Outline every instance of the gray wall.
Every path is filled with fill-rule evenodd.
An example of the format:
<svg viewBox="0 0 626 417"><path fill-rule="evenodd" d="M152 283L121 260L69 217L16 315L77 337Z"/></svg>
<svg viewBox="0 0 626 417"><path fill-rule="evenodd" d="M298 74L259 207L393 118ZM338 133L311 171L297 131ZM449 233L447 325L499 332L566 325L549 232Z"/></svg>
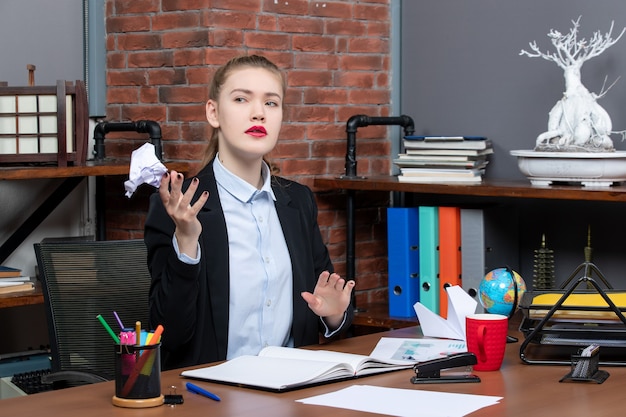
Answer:
<svg viewBox="0 0 626 417"><path fill-rule="evenodd" d="M0 81L6 81L12 86L28 85L27 63L36 65L35 85L55 85L58 79L71 80L83 79L83 0L0 0ZM71 236L81 234L92 234L85 225L91 223L87 183L83 182L4 263L21 268L26 275L35 276L35 259L33 244L46 237ZM57 188L61 180L22 180L18 181L0 181L0 242L4 242L21 222L51 193ZM43 305L33 305L0 309L0 354L38 348L48 343L47 330Z"/></svg>
<svg viewBox="0 0 626 417"><path fill-rule="evenodd" d="M589 39L594 31L607 32L614 19L614 37L626 26L626 3L622 0L440 0L412 1L402 1L401 113L414 117L417 134L448 135L481 135L489 137L494 143L495 152L486 172L486 178L525 180L509 151L515 149L533 149L537 135L547 129L548 113L565 91L563 72L554 62L518 55L521 49L529 50L528 43L535 40L542 51L554 51L547 34L552 28L566 34L573 25L571 21L581 16L579 38ZM613 285L624 287L623 269L626 256L624 204L508 200L502 203L502 210L519 209L519 227L520 244L518 260L511 260L511 264L518 264L527 283L532 282L534 250L540 246L542 232L546 234L549 247L555 251L557 281L564 281L583 259L583 249L587 242L587 227L591 225L594 260ZM591 92L600 93L606 76L608 85L622 77L599 102L611 116L614 130L626 130L626 35L602 54L584 63L582 70L582 82ZM612 135L615 147L626 151L626 145L619 135Z"/></svg>
<svg viewBox="0 0 626 417"><path fill-rule="evenodd" d="M614 19L616 36L626 24L626 3L622 0L442 0L402 1L402 113L414 117L417 134L449 135L482 135L494 140L495 154L486 172L486 178L524 178L517 168L516 161L508 152L513 149L532 149L537 135L546 130L549 110L561 98L564 88L563 72L554 62L518 55L521 49L529 50L528 43L536 40L542 51L554 51L547 34L551 28L566 34L572 26L571 21L582 15L579 37L588 39L595 30L608 31ZM622 77L599 103L611 115L614 130L626 130L626 43L626 35L601 55L583 63L582 82L590 91L599 93L606 76L609 84L617 78ZM617 149L626 149L626 145L617 134L613 138Z"/></svg>
<svg viewBox="0 0 626 417"><path fill-rule="evenodd" d="M55 85L57 79L72 80L84 79L83 70L83 0L1 0L0 5L0 50L2 54L0 61L0 81L8 81L9 85L20 86L28 84L27 64L36 65L35 80L37 85Z"/></svg>

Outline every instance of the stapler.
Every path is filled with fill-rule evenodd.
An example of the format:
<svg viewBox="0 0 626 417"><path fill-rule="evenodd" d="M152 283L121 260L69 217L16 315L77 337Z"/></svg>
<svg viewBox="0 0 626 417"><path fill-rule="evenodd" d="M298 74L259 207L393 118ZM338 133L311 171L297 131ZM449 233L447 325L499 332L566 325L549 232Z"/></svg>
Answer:
<svg viewBox="0 0 626 417"><path fill-rule="evenodd" d="M470 374L453 373L449 375L441 375L441 370L463 367L468 369L477 363L476 357L473 353L467 352L452 355L445 357L417 363L413 368L417 376L411 378L411 382L415 384L448 383L459 383L480 382L480 378L476 375Z"/></svg>

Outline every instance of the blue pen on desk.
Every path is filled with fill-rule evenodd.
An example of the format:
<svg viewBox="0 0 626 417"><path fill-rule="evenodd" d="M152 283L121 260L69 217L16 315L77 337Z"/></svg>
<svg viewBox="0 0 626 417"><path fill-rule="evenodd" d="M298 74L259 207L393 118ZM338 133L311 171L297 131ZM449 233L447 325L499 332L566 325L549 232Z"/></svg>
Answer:
<svg viewBox="0 0 626 417"><path fill-rule="evenodd" d="M187 390L194 393L199 394L216 401L220 401L222 399L216 395L196 385L189 382L187 382L186 385Z"/></svg>

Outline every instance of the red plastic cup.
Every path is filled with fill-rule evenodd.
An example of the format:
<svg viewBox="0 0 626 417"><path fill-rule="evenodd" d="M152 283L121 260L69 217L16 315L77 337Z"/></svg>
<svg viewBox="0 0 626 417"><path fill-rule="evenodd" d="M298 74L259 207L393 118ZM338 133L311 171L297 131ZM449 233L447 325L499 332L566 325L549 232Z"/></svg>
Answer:
<svg viewBox="0 0 626 417"><path fill-rule="evenodd" d="M508 318L502 314L474 314L466 316L466 338L468 351L474 353L477 359L477 364L472 367L477 371L495 371L500 369L504 356L506 345L508 326Z"/></svg>

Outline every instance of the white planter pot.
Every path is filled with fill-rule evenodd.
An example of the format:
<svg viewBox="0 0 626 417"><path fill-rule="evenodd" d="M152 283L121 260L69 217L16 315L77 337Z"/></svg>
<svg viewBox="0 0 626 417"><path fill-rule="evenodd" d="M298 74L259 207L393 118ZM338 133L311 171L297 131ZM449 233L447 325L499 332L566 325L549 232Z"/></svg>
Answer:
<svg viewBox="0 0 626 417"><path fill-rule="evenodd" d="M620 151L601 153L569 152L536 152L532 150L511 150L511 155L517 157L519 170L527 176L533 185L549 185L555 182L576 182L585 186L604 187L610 186L616 182L626 181L626 151Z"/></svg>

